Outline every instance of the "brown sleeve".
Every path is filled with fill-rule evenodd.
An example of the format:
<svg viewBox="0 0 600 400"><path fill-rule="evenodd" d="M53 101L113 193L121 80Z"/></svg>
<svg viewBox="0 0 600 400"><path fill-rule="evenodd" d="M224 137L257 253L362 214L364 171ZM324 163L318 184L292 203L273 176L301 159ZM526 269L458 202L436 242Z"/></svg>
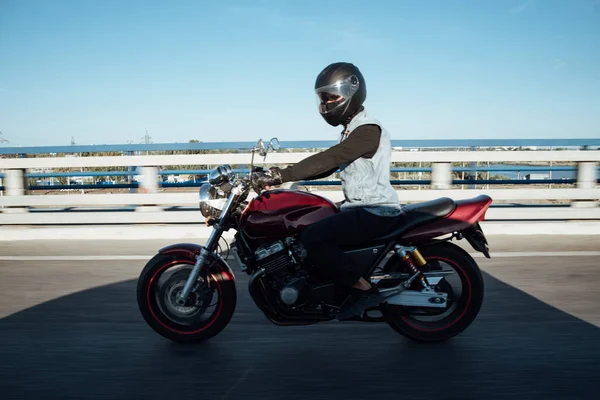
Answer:
<svg viewBox="0 0 600 400"><path fill-rule="evenodd" d="M357 128L342 142L324 151L311 156L293 165L281 170L282 182L316 179L325 177L335 173L340 166L351 162L361 157L370 158L374 155L378 148L381 134L380 126L375 125L362 125Z"/></svg>

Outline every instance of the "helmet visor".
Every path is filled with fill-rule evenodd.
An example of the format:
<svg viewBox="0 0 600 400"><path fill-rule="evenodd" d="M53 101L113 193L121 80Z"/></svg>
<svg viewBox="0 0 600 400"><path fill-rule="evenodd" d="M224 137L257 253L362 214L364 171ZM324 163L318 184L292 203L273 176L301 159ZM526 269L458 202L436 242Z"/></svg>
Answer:
<svg viewBox="0 0 600 400"><path fill-rule="evenodd" d="M343 80L338 81L332 84L320 87L315 90L319 112L322 114L326 114L332 112L338 108L344 106L358 90L359 86L358 80L356 76L351 76Z"/></svg>

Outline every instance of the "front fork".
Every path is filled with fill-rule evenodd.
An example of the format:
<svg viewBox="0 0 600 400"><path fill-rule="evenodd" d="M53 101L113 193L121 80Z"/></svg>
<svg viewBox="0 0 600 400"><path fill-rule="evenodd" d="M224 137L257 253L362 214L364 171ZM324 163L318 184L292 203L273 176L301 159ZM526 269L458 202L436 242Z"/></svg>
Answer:
<svg viewBox="0 0 600 400"><path fill-rule="evenodd" d="M205 246L201 247L200 253L197 257L196 261L183 289L176 298L176 302L178 305L185 306L189 295L203 268L206 260L208 256L215 247L222 234L222 228L214 228L211 233Z"/></svg>
<svg viewBox="0 0 600 400"><path fill-rule="evenodd" d="M233 189L221 212L217 221L213 226L213 229L208 238L206 245L201 247L200 253L197 257L196 261L183 289L176 298L176 303L182 306L186 305L188 297L197 280L204 268L206 260L209 254L215 250L224 230L223 226L226 222L232 208L239 195L240 190Z"/></svg>

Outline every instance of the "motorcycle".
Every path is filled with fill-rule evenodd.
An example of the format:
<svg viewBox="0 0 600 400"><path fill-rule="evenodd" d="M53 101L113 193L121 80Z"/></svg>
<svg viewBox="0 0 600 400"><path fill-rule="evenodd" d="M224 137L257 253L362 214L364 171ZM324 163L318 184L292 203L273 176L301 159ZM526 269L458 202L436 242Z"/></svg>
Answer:
<svg viewBox="0 0 600 400"><path fill-rule="evenodd" d="M219 250L223 233L231 229L235 231L229 250L243 272L249 276L248 289L251 299L271 323L281 326L308 325L335 320L336 314L349 294L310 262L299 235L306 226L340 212L338 206L328 199L295 187L263 190L255 190L255 197L249 198L253 188L251 178L256 153L266 158L269 152L280 148L278 140L273 137L266 146L261 139L251 151L250 173L246 176L237 176L229 165L221 165L210 173L208 181L199 189L199 209L212 230L204 246L191 243L179 243L160 249L141 271L137 286L137 302L144 320L155 332L172 341L186 343L204 341L220 333L230 323L238 300L235 274ZM398 218L397 227L385 235L362 245L344 247L344 255L359 261L363 267L362 276L379 290L385 298L384 303L367 310L349 321L371 323L385 323L401 335L419 342L436 342L448 340L467 329L478 315L484 296L484 284L479 266L468 252L452 241L465 239L473 249L490 258L488 243L480 224L493 200L489 196L481 195L468 199L455 201L447 197L405 206Z"/></svg>

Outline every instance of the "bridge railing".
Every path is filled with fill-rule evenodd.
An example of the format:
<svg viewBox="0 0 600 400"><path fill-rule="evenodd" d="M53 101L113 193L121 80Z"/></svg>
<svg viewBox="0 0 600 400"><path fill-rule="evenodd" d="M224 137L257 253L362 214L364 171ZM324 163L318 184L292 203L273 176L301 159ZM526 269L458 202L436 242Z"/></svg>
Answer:
<svg viewBox="0 0 600 400"><path fill-rule="evenodd" d="M0 177L4 182L0 205L0 224L55 223L106 221L106 215L94 214L89 209L126 208L146 217L112 216L115 221L142 220L146 221L169 222L184 217L163 211L180 207L197 207L197 191L164 191L170 187L200 186L206 179L206 174L215 166L228 163L240 174L247 174L251 155L246 149L253 145L249 143L209 144L193 143L180 146L148 145L124 145L115 150L114 146L81 146L54 148L45 148L45 153L38 148L2 148L0 153L12 157L0 159ZM586 207L586 211L562 209L562 214L585 215L600 219L598 204L600 193L598 174L600 150L591 148L600 145L600 139L582 139L578 141L551 142L552 146L565 148L560 150L546 149L526 150L481 148L481 143L459 141L449 148L447 143L429 144L422 142L411 151L405 142L395 141L392 156L392 163L415 164L422 163L427 167L391 167L391 172L423 172L429 179L392 179L402 203L420 202L444 196L457 199L470 197L483 193L490 195L497 202L545 202L555 200ZM255 156L255 165L286 165L296 163L334 143L324 142L282 142L282 151L270 153L265 159ZM516 180L456 179L452 174L458 172L509 171L541 171L576 171L576 177L567 179ZM135 181L122 184L65 185L28 185L29 178L76 177L82 176L103 177L115 176L134 177ZM343 200L338 179L301 183L316 193L336 201ZM66 189L130 189L129 193L106 193L102 191L84 194L70 192L53 195L35 195L42 190ZM108 156L62 157L53 155L69 151L91 153L103 151L120 151L122 155ZM160 154L138 155L141 152L216 150L227 152L207 154ZM178 174L196 175L198 179L186 182L164 182L161 177ZM83 171L84 168L123 168L118 171ZM85 208L66 218L64 209ZM176 169L182 166L204 166L196 169ZM515 211L513 215L526 215L526 211ZM535 141L527 146L544 146ZM306 150L298 152L289 152L290 148ZM71 169L67 172L56 172L55 169ZM467 185L467 189L457 189L457 185ZM473 184L489 186L473 188ZM512 147L509 140L503 147ZM55 212L58 207L64 211Z"/></svg>

